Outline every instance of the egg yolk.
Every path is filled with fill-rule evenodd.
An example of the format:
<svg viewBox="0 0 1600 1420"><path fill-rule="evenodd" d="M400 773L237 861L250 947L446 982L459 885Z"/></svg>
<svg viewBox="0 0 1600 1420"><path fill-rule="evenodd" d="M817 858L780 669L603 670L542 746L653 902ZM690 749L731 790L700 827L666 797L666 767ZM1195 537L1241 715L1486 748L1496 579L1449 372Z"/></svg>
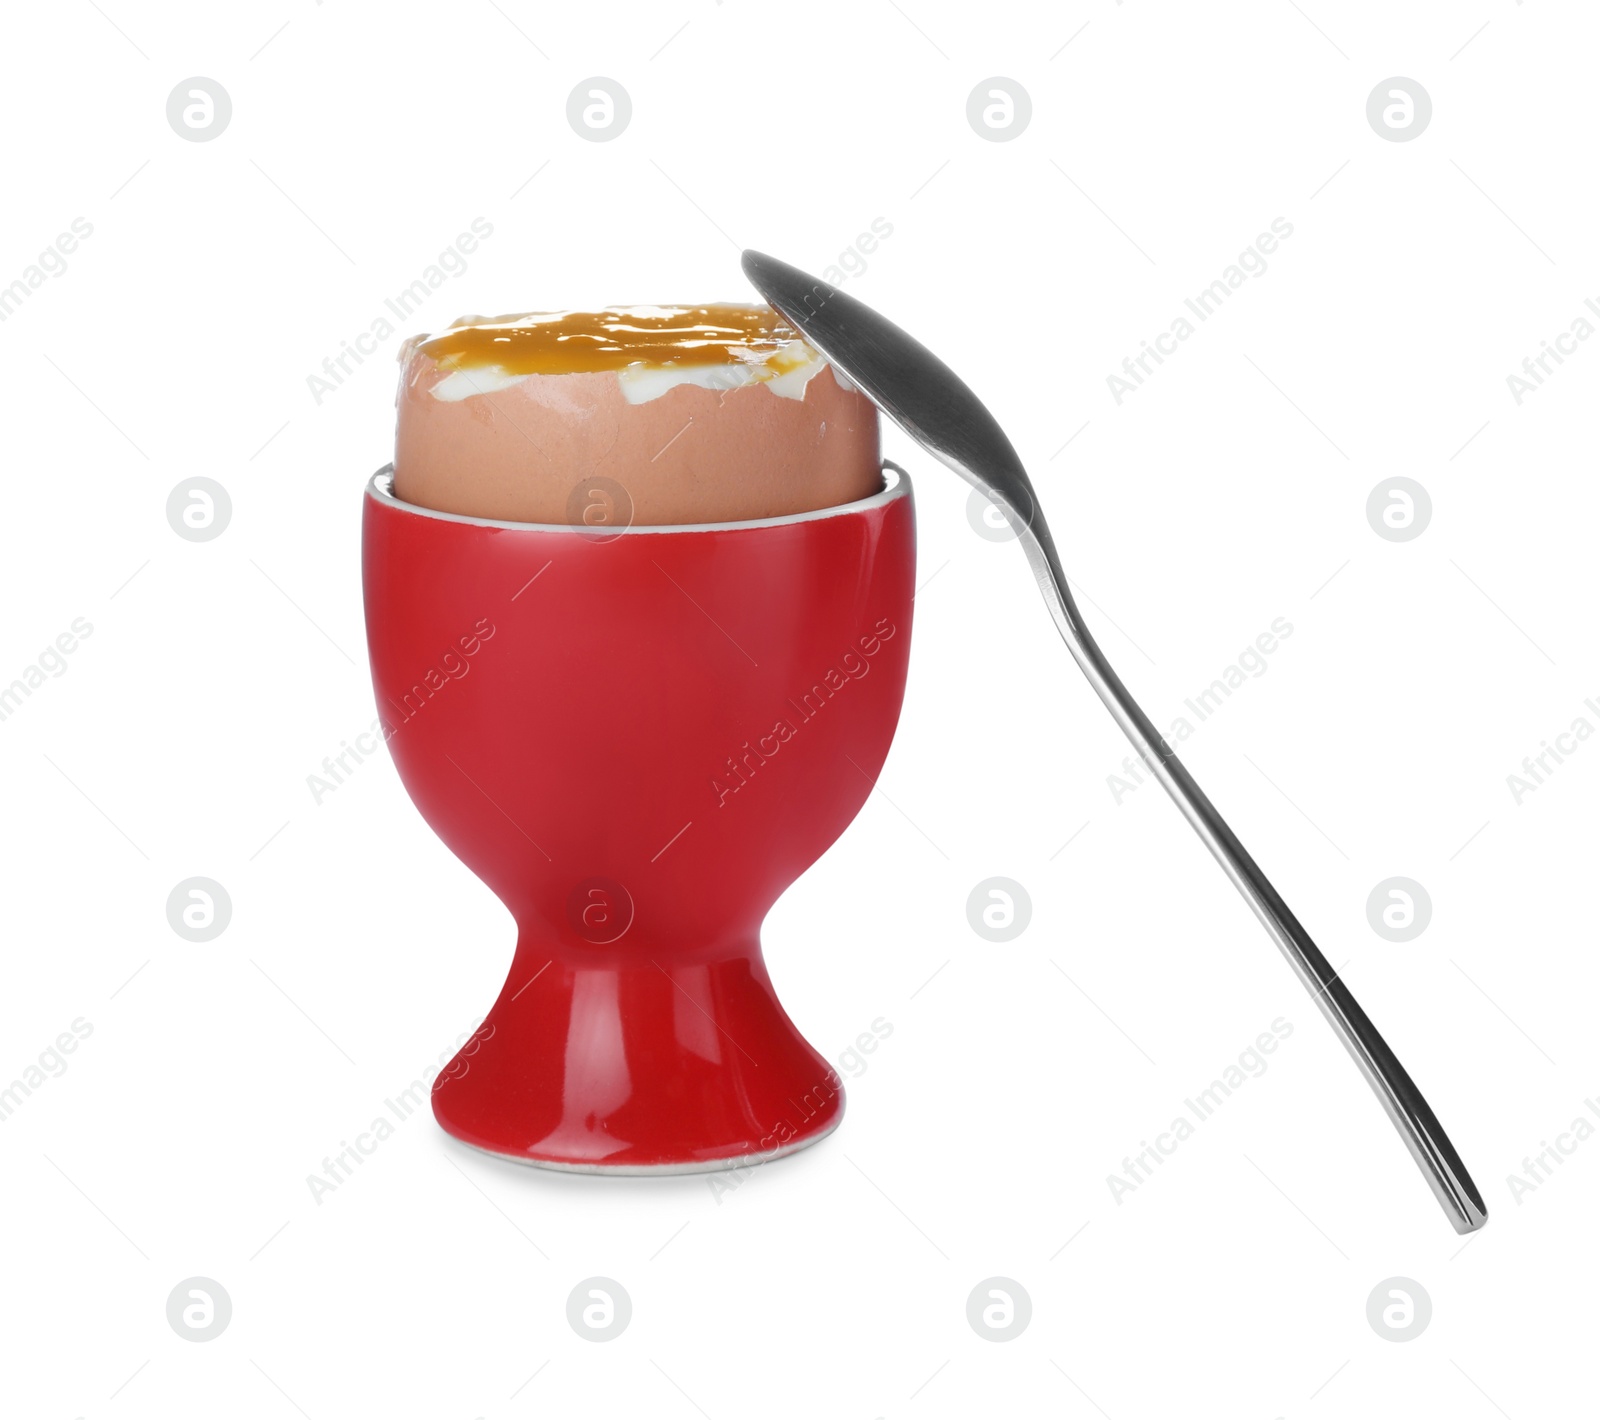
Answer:
<svg viewBox="0 0 1600 1420"><path fill-rule="evenodd" d="M513 375L582 373L617 370L640 364L657 366L748 365L764 367L763 376L783 374L813 358L796 330L776 312L764 306L729 304L616 307L594 312L574 311L507 315L492 318L464 317L442 333L422 341L417 348L444 370L496 367Z"/></svg>

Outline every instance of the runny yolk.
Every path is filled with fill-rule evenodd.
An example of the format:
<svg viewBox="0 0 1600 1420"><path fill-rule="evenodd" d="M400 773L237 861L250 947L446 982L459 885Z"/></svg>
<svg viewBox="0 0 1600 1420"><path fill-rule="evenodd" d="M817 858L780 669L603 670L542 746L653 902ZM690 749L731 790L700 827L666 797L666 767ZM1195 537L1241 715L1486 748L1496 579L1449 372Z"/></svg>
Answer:
<svg viewBox="0 0 1600 1420"><path fill-rule="evenodd" d="M417 348L446 370L495 366L515 375L580 373L619 370L639 363L653 366L738 364L764 366L763 377L782 374L815 358L808 347L795 345L802 338L779 314L768 307L718 303L705 305L617 307L595 312L528 313L487 318L464 317L442 333L422 341Z"/></svg>

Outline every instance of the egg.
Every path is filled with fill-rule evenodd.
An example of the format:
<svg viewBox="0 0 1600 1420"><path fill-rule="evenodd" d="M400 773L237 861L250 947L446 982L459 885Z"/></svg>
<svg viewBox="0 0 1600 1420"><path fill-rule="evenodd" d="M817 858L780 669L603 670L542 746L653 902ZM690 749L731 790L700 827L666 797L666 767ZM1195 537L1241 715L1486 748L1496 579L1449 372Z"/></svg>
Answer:
<svg viewBox="0 0 1600 1420"><path fill-rule="evenodd" d="M882 487L877 409L775 312L763 306L648 306L463 318L437 336L414 337L402 348L394 468L395 497L428 509L489 519L548 524L657 525L739 521L816 511L866 498Z"/></svg>

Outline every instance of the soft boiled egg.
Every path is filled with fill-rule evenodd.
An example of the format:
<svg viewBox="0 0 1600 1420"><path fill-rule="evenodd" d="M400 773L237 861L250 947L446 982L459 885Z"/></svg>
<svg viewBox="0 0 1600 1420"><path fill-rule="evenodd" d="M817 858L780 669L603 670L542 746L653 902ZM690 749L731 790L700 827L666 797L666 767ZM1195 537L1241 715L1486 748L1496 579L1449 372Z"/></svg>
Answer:
<svg viewBox="0 0 1600 1420"><path fill-rule="evenodd" d="M437 336L412 338L401 352L394 482L394 496L422 507L468 516L533 523L628 522L653 525L737 521L814 511L868 497L881 487L877 411L775 312L763 306L716 305L642 306L462 319Z"/></svg>

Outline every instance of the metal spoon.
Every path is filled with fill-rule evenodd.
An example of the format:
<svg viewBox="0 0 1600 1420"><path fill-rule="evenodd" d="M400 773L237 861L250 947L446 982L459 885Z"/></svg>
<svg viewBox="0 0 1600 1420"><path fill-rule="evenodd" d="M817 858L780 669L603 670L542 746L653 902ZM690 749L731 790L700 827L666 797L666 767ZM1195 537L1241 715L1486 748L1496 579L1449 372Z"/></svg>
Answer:
<svg viewBox="0 0 1600 1420"><path fill-rule="evenodd" d="M762 253L745 251L742 268L754 287L847 377L936 458L985 493L1017 530L1054 622L1077 663L1124 732L1265 926L1371 1085L1459 1234L1482 1227L1488 1212L1466 1168L1428 1104L1352 994L1116 675L1080 616L1029 478L1005 433L971 390L927 349L874 311L823 281Z"/></svg>

